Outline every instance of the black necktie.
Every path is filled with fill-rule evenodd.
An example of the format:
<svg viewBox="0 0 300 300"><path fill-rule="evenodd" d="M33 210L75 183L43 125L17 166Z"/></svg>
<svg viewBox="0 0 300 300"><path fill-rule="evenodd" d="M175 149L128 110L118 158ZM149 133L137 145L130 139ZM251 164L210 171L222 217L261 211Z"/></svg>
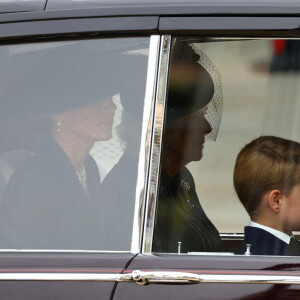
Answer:
<svg viewBox="0 0 300 300"><path fill-rule="evenodd" d="M300 241L298 241L295 237L291 237L290 242L288 248L290 253L292 253L289 255L300 255Z"/></svg>

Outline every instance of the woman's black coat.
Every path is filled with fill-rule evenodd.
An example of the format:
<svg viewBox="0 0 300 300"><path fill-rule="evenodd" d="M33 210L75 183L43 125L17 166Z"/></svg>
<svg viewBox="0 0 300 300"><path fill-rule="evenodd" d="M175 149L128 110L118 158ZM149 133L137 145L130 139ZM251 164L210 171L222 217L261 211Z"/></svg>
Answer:
<svg viewBox="0 0 300 300"><path fill-rule="evenodd" d="M87 196L70 161L65 153L55 141L49 138L41 146L32 160L23 168L18 171L11 177L0 207L0 248L29 249L101 249L101 213L99 192L100 184L99 173L95 161L89 155L85 163L87 175L87 184L90 196Z"/></svg>

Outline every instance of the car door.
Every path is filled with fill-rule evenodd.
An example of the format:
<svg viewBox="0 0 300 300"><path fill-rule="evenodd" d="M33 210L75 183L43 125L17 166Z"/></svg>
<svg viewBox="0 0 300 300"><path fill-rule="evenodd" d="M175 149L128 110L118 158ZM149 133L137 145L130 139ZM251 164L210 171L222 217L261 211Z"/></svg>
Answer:
<svg viewBox="0 0 300 300"><path fill-rule="evenodd" d="M1 118L0 191L2 222L0 261L0 294L2 299L109 299L123 271L139 250L143 217L143 205L149 147L148 143L152 120L152 109L159 36L150 37L148 33L136 37L135 30L140 31L143 26L132 19L121 18L122 28L127 32L134 28L132 35L115 36L111 38L102 33L112 31L119 18L67 19L57 11L59 20L52 21L53 13L41 12L39 14L29 13L24 20L24 15L12 14L13 23L4 21L1 31ZM84 161L82 170L76 168L69 149L75 140L84 142L86 146L93 141ZM150 70L148 70L149 48L153 57ZM153 27L154 18L146 18L147 26ZM77 156L81 147L78 143L72 151ZM147 75L149 81L145 100ZM71 142L65 147L67 139ZM3 19L10 17L2 14Z"/></svg>
<svg viewBox="0 0 300 300"><path fill-rule="evenodd" d="M248 225L249 219L233 188L232 178L235 159L240 149L248 142L261 135L277 136L292 140L299 141L297 126L299 119L297 111L299 78L298 63L290 57L298 56L298 50L289 52L285 47L279 49L279 45L289 45L287 34L292 23L299 23L299 19L289 18L235 18L231 19L215 17L193 18L167 17L161 19L160 27L163 32L173 32L174 36L164 35L161 50L159 81L158 86L154 144L150 177L142 253L133 259L124 274L128 274L137 283L118 283L113 299L141 298L183 299L291 299L299 294L299 258L290 256L267 256L251 255L251 244L246 252L242 249L244 226ZM165 190L162 174L166 157L163 152L169 145L164 139L170 140L165 136L171 132L168 127L168 114L172 114L176 108L169 98L172 78L172 53L178 41L186 41L200 57L199 61L209 73L214 81L215 99L220 101L215 101L215 114L211 114L208 107L206 118L212 127L206 139L202 158L193 160L186 166L192 175L201 206L221 235L223 246L221 251L212 251L182 250L187 243L197 237L195 232L189 236L189 241L184 235L180 235L175 225L160 240L163 251L157 251L153 246L158 237L155 233L158 223L161 195ZM189 180L190 187L183 186L183 199L191 205L188 190L194 188ZM216 127L219 131L216 141L210 144L209 135ZM163 215L172 222L171 213L177 213L168 206ZM185 82L187 75L180 71L176 80ZM160 112L159 107L166 107L164 116ZM285 32L275 32L283 28L286 23ZM158 182L158 189L152 182ZM299 42L295 35L295 45ZM166 230L163 226L158 230ZM222 114L221 121L217 119ZM157 156L158 150L162 156ZM186 108L183 104L181 110Z"/></svg>

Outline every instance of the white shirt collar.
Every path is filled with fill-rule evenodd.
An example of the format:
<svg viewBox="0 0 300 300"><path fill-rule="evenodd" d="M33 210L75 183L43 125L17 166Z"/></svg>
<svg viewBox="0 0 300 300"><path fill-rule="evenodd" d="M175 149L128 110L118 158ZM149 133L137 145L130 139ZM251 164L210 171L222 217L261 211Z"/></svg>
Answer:
<svg viewBox="0 0 300 300"><path fill-rule="evenodd" d="M291 236L288 235L280 231L274 229L257 223L252 221L251 220L249 226L259 228L264 230L270 233L286 243L287 245L288 243L289 245Z"/></svg>

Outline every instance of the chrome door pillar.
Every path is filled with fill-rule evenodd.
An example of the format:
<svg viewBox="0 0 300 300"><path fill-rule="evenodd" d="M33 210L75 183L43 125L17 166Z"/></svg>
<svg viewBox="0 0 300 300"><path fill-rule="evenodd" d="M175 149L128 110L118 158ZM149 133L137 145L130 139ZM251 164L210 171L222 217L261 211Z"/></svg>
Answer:
<svg viewBox="0 0 300 300"><path fill-rule="evenodd" d="M163 128L166 99L167 84L169 60L171 41L171 36L161 36L160 47L160 53L157 78L158 78L156 93L156 102L154 110L154 116L150 157L149 173L146 197L145 218L142 245L142 253L151 253L152 245L152 241L154 225L156 205L158 185L160 166L160 160Z"/></svg>

